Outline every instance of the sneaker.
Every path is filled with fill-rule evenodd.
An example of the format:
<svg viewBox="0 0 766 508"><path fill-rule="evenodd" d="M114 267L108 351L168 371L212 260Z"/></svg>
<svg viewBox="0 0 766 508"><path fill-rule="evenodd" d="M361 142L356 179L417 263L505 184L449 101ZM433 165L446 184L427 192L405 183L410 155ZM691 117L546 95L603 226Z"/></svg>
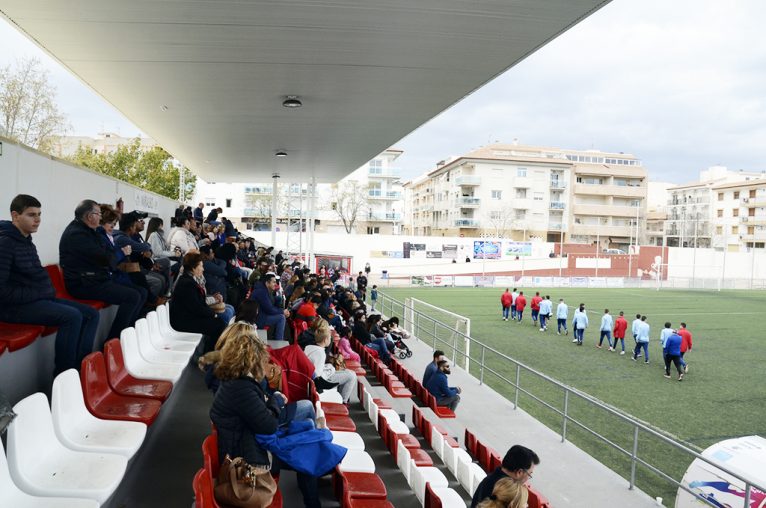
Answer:
<svg viewBox="0 0 766 508"><path fill-rule="evenodd" d="M562 334L560 332L556 332L558 333L556 334L560 336Z"/></svg>
<svg viewBox="0 0 766 508"><path fill-rule="evenodd" d="M565 335L568 335L568 330L565 330Z"/></svg>
<svg viewBox="0 0 766 508"><path fill-rule="evenodd" d="M596 349L597 348L601 349L603 347L600 345L596 345Z"/></svg>
<svg viewBox="0 0 766 508"><path fill-rule="evenodd" d="M650 362L648 361L643 362L648 365Z"/></svg>
<svg viewBox="0 0 766 508"><path fill-rule="evenodd" d="M621 351L620 354L621 355L625 355L625 351Z"/></svg>
<svg viewBox="0 0 766 508"><path fill-rule="evenodd" d="M671 378L670 374L664 374L664 376L665 378L669 379Z"/></svg>
<svg viewBox="0 0 766 508"><path fill-rule="evenodd" d="M544 332L544 328L540 328L539 330L540 332Z"/></svg>
<svg viewBox="0 0 766 508"><path fill-rule="evenodd" d="M684 367L684 373L688 373L689 366L687 363Z"/></svg>
<svg viewBox="0 0 766 508"><path fill-rule="evenodd" d="M583 342L579 341L578 342L578 346L582 346L583 344Z"/></svg>
<svg viewBox="0 0 766 508"><path fill-rule="evenodd" d="M573 339L572 342L573 343L575 343L579 341L577 339Z"/></svg>
<svg viewBox="0 0 766 508"><path fill-rule="evenodd" d="M683 381L684 375L684 373L680 373L678 379L679 382Z"/></svg>
<svg viewBox="0 0 766 508"><path fill-rule="evenodd" d="M637 358L633 356L631 357L632 361L636 362L637 360Z"/></svg>
<svg viewBox="0 0 766 508"><path fill-rule="evenodd" d="M611 352L615 351L613 347L609 347L608 351L609 350Z"/></svg>

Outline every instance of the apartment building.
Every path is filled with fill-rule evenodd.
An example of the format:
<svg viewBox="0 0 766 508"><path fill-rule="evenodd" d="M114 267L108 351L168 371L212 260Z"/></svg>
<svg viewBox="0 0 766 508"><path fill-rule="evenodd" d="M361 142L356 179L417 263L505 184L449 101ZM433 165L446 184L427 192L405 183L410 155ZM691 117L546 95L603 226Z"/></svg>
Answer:
<svg viewBox="0 0 766 508"><path fill-rule="evenodd" d="M715 246L713 241L714 231L714 226L723 216L718 216L724 209L714 205L718 194L712 189L717 186L756 179L762 176L760 172L733 171L723 166L714 166L700 172L700 177L699 181L668 188L667 215L664 228L666 245L671 246L691 247L696 246L705 248L714 247L723 248L723 238L719 236L719 244Z"/></svg>
<svg viewBox="0 0 766 508"><path fill-rule="evenodd" d="M396 160L403 152L393 148L385 151L372 160L366 165L356 170L340 182L355 180L367 189L366 203L356 231L370 234L399 234L403 219L404 207L402 183L400 180L401 172L394 164Z"/></svg>
<svg viewBox="0 0 766 508"><path fill-rule="evenodd" d="M131 145L138 136L130 137L124 137L118 133L110 132L101 132L94 137L84 136L58 136L51 145L51 154L58 157L68 157L74 155L80 147L88 147L95 154L107 154L115 152L120 145ZM138 137L142 150L149 150L159 145L152 138L142 137Z"/></svg>
<svg viewBox="0 0 766 508"><path fill-rule="evenodd" d="M735 252L743 252L752 249L763 249L766 244L766 178L762 178L723 184L712 187L713 202L712 207L715 211L714 226L712 237L712 247Z"/></svg>
<svg viewBox="0 0 766 508"><path fill-rule="evenodd" d="M407 232L414 234L456 236L486 236L510 238L520 240L538 238L544 241L566 241L591 244L599 241L602 247L625 247L635 241L636 219L644 220L647 194L646 173L639 160L630 155L592 151L578 151L513 144L493 144L440 164L431 172L405 184L407 200Z"/></svg>

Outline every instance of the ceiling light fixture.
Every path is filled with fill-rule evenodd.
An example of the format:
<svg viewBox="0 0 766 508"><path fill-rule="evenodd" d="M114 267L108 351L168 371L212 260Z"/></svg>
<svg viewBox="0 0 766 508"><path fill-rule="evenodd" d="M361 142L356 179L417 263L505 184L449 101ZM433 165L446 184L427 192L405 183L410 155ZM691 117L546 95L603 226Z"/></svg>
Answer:
<svg viewBox="0 0 766 508"><path fill-rule="evenodd" d="M288 95L282 103L283 107L291 109L299 108L302 106L302 102L298 98L298 96L292 95Z"/></svg>
<svg viewBox="0 0 766 508"><path fill-rule="evenodd" d="M280 150L275 153L276 158L277 157L285 157L287 156L287 152L283 150Z"/></svg>
<svg viewBox="0 0 766 508"><path fill-rule="evenodd" d="M169 109L167 105L162 105L161 107L161 111L165 112Z"/></svg>

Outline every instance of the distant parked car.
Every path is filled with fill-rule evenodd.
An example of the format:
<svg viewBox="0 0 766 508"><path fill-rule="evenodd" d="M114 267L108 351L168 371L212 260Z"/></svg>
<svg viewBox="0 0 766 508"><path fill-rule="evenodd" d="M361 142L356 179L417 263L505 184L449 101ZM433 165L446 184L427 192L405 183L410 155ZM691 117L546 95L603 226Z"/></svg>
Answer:
<svg viewBox="0 0 766 508"><path fill-rule="evenodd" d="M624 255L628 254L624 251L620 249L604 249L603 253L612 255L613 254L618 254Z"/></svg>

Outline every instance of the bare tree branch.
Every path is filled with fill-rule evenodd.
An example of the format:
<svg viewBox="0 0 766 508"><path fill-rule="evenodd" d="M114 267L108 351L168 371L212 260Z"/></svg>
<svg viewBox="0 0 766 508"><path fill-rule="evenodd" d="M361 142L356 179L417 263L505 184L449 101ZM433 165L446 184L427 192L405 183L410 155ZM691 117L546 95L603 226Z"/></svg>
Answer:
<svg viewBox="0 0 766 508"><path fill-rule="evenodd" d="M368 199L369 187L354 180L347 180L334 185L333 187L331 200L333 209L341 220L348 235L353 231L355 224L360 216L368 206Z"/></svg>

